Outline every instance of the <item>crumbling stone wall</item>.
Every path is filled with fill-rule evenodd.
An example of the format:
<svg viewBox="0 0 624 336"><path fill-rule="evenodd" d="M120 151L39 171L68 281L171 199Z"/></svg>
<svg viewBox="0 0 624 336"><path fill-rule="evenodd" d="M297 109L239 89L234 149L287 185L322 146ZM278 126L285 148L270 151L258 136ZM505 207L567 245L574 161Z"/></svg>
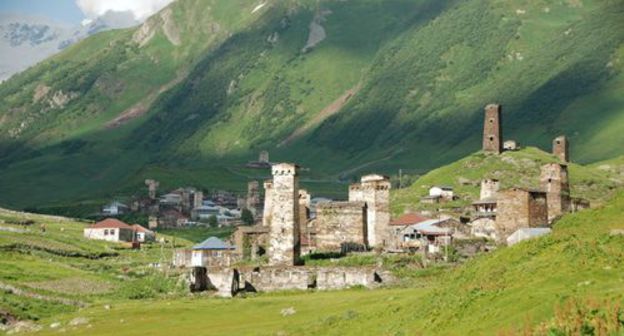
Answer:
<svg viewBox="0 0 624 336"><path fill-rule="evenodd" d="M540 180L542 189L546 192L548 205L548 220L551 221L560 216L570 211L570 191L567 166L556 163L550 163L541 167L541 171Z"/></svg>
<svg viewBox="0 0 624 336"><path fill-rule="evenodd" d="M502 105L490 104L485 107L485 116L483 134L483 151L487 153L494 153L499 154L503 152L502 139L503 136L502 131Z"/></svg>
<svg viewBox="0 0 624 336"><path fill-rule="evenodd" d="M372 175L363 176L360 183L351 185L349 192L349 202L365 202L367 209L367 242L370 247L383 247L391 244L390 219L390 207L389 203L391 183L388 177L374 174Z"/></svg>
<svg viewBox="0 0 624 336"><path fill-rule="evenodd" d="M306 290L310 289L329 290L335 290L358 286L363 286L369 288L375 288L387 284L391 284L396 281L395 277L389 272L366 267L321 268L309 267L265 267L267 268L244 269L208 269L205 288L217 291L217 295L225 297L231 297L242 291L251 292L266 292L292 290Z"/></svg>
<svg viewBox="0 0 624 336"><path fill-rule="evenodd" d="M561 162L565 163L569 162L570 159L569 154L569 143L567 137L562 135L563 136L556 137L553 141L553 154L558 157Z"/></svg>
<svg viewBox="0 0 624 336"><path fill-rule="evenodd" d="M317 207L317 217L315 222L316 236L316 244L317 250L327 252L334 252L341 251L343 244L350 243L360 245L364 247L367 246L367 211L365 202L329 202L331 203L319 204Z"/></svg>
<svg viewBox="0 0 624 336"><path fill-rule="evenodd" d="M272 216L273 202L273 183L270 179L264 182L265 196L264 200L263 217L262 226L268 227L270 224Z"/></svg>
<svg viewBox="0 0 624 336"><path fill-rule="evenodd" d="M507 237L520 228L543 227L548 225L548 210L546 193L537 191L531 191L518 188L512 188L498 193L498 198L496 222L497 239L500 241L505 241Z"/></svg>
<svg viewBox="0 0 624 336"><path fill-rule="evenodd" d="M276 266L291 266L299 263L300 249L299 214L299 199L298 168L296 165L287 163L272 165L273 185L273 199L272 216L269 228L269 244L268 249L269 265Z"/></svg>

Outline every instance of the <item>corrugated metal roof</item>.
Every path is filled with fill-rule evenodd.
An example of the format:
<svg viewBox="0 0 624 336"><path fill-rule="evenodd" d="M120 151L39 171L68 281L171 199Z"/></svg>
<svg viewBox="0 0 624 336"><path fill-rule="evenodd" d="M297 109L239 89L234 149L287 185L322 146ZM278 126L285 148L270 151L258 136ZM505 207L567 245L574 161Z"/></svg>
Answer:
<svg viewBox="0 0 624 336"><path fill-rule="evenodd" d="M235 248L227 243L216 237L210 237L201 243L194 246L193 249L196 250L231 250Z"/></svg>

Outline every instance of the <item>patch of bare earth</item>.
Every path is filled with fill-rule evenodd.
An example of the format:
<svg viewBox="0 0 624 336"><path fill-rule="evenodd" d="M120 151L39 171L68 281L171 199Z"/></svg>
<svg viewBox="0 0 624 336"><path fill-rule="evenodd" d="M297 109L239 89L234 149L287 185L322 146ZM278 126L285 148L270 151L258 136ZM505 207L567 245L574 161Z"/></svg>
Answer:
<svg viewBox="0 0 624 336"><path fill-rule="evenodd" d="M105 124L105 128L110 129L119 127L143 115L147 112L159 95L170 89L181 82L189 74L186 71L181 73L171 81L163 85L149 94L143 99L133 106L123 112L114 119Z"/></svg>
<svg viewBox="0 0 624 336"><path fill-rule="evenodd" d="M348 90L342 95L337 99L327 106L305 124L297 129L278 145L278 147L290 144L290 143L304 135L308 131L313 128L321 124L326 119L340 111L348 102L360 89L360 83L356 86Z"/></svg>

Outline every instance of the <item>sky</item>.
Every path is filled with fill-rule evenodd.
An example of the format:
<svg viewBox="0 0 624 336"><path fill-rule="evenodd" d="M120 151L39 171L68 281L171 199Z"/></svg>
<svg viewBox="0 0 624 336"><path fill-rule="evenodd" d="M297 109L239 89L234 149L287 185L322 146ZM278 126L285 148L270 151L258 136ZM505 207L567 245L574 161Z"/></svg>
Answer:
<svg viewBox="0 0 624 336"><path fill-rule="evenodd" d="M110 10L115 11L131 11L137 20L142 21L174 0L0 0L0 13L14 13L41 16L69 24L78 24L86 20L95 18L105 13Z"/></svg>

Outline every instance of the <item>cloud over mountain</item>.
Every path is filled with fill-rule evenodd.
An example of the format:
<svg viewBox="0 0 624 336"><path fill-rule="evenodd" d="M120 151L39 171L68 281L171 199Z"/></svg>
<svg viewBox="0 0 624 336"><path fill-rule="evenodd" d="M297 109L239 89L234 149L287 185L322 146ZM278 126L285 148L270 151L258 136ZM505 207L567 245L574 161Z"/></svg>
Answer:
<svg viewBox="0 0 624 336"><path fill-rule="evenodd" d="M131 11L136 20L143 20L166 6L174 0L76 0L77 5L83 12L87 18L96 18L110 11L117 12L124 12Z"/></svg>

